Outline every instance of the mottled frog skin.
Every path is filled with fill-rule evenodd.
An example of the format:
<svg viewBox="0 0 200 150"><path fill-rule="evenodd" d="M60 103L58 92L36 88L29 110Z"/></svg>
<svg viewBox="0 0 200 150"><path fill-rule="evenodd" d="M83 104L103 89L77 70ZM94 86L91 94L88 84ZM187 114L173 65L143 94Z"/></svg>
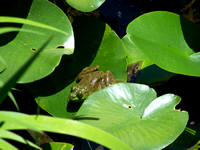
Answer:
<svg viewBox="0 0 200 150"><path fill-rule="evenodd" d="M94 65L94 66L87 67L82 70L78 75L76 78L76 82L78 82L77 84L73 85L70 92L69 99L71 101L79 101L84 100L90 95L95 92L108 86L116 83L116 81L111 71L106 71L106 73L105 73L102 71L98 71L96 70L100 67L98 65Z"/></svg>

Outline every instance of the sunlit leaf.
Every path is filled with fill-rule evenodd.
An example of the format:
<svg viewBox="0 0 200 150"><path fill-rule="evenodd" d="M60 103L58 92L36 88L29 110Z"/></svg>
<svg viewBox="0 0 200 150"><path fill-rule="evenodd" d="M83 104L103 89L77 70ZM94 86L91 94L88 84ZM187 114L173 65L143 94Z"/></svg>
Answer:
<svg viewBox="0 0 200 150"><path fill-rule="evenodd" d="M119 83L114 85L113 85L96 92L89 96L82 105L76 115L76 119L94 126L99 128L117 137L129 145L134 149L161 149L174 141L184 130L188 120L188 113L184 111L176 110L174 108L180 101L180 97L172 94L166 94L156 98L156 92L152 89L145 85L140 84L126 83Z"/></svg>
<svg viewBox="0 0 200 150"><path fill-rule="evenodd" d="M29 115L13 112L4 111L0 111L0 115L1 121L4 121L4 123L1 127L2 129L9 130L15 130L30 129L38 131L40 130L57 133L66 134L75 136L88 139L95 142L99 143L109 148L114 149L125 149L130 150L131 148L126 144L117 138L110 134L97 128L91 126L87 124L82 123L78 121L68 119L54 118L53 117L38 115L40 116L33 115Z"/></svg>
<svg viewBox="0 0 200 150"><path fill-rule="evenodd" d="M7 44L1 47L0 55L6 63L6 70L1 74L0 78L3 82L7 81L9 75L14 73L23 63L25 63L30 56L34 55L39 48L50 36L54 35L54 38L45 49L28 69L27 71L18 82L23 83L31 82L42 78L50 74L60 62L62 55L69 55L73 53L74 47L74 40L72 28L70 23L66 15L56 6L52 3L46 0L33 0L33 2L27 18L26 19L13 17L6 17L0 16L0 23L23 23L22 29L17 35L14 39ZM36 32L42 34L33 34ZM13 27L12 30L16 30ZM22 32L24 31L30 31L28 32Z"/></svg>
<svg viewBox="0 0 200 150"><path fill-rule="evenodd" d="M171 72L195 76L200 76L200 64L199 49L200 45L198 40L200 33L200 28L194 24L176 14L169 12L162 11L153 12L147 13L139 17L134 20L128 25L127 32L128 35L137 48L141 50L151 61L160 67Z"/></svg>
<svg viewBox="0 0 200 150"><path fill-rule="evenodd" d="M101 6L102 4L105 0L80 0L82 1L78 0L66 0L67 3L74 8L83 12L89 12L94 10Z"/></svg>
<svg viewBox="0 0 200 150"><path fill-rule="evenodd" d="M7 139L9 139L20 142L24 144L27 144L35 148L39 149L39 147L33 143L23 138L23 137L16 134L7 130L0 129L0 138ZM0 147L1 149L1 145ZM8 150L8 147L7 148Z"/></svg>

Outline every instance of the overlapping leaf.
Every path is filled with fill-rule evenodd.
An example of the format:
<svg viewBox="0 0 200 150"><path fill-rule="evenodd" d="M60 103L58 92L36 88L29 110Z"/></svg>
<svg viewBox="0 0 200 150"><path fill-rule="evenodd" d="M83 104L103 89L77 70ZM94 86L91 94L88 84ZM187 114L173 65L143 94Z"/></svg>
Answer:
<svg viewBox="0 0 200 150"><path fill-rule="evenodd" d="M71 86L76 83L72 81L76 78L75 77L81 70L83 68L90 65L100 65L99 69L105 72L109 70L113 73L117 81L126 82L127 80L127 66L131 63L136 63L139 61L143 61L142 65L142 69L146 68L150 68L141 73L141 77L139 77L140 82L145 83L152 83L165 80L169 78L171 74L168 72L161 69L155 65L152 67L153 62L149 59L138 49L134 45L131 40L127 36L122 39L120 39L114 31L107 25L98 20L91 18L81 18L74 21L73 27L74 29L76 40L76 45L75 52L73 55L63 58L63 63L61 63L52 75L47 78L36 83L31 85L30 87L37 97L36 99L39 105L44 109L54 116L65 117L70 117L71 113L67 112L68 102L68 98ZM42 89L46 89L45 91Z"/></svg>
<svg viewBox="0 0 200 150"><path fill-rule="evenodd" d="M96 92L88 97L88 98L83 104L78 112L77 111L76 118L82 122L90 124L103 130L117 137L129 145L134 149L160 149L166 146L174 141L183 131L187 123L188 119L188 113L183 111L175 110L175 106L180 102L180 97L172 94L166 94L157 98L156 97L156 92L152 89L145 85L129 83L119 83Z"/></svg>
<svg viewBox="0 0 200 150"><path fill-rule="evenodd" d="M137 48L141 50L151 61L162 68L171 72L189 75L194 76L200 76L200 64L199 49L200 45L198 40L200 33L200 29L199 27L176 14L162 11L154 12L145 14L139 17L130 23L127 30L128 35Z"/></svg>
<svg viewBox="0 0 200 150"><path fill-rule="evenodd" d="M104 70L102 71L110 70L114 75L118 81L122 81L126 82L127 78L127 74L126 71L128 64L137 62L138 61L143 61L142 66L141 75L138 79L138 82L143 83L147 83L149 84L169 79L173 74L160 68L161 67L156 66L158 60L164 62L164 60L158 55L161 54L158 50L156 53L156 59L153 59L146 53L151 53L152 50L149 49L154 43L149 43L150 45L147 44L149 52L145 53L146 49L143 48L148 40L152 40L151 36L165 36L160 30L164 30L165 26L158 22L156 23L158 24L154 30L155 34L149 31L149 26L145 27L146 32L142 32L140 27L140 23L144 23L139 18L132 21L128 27L127 34L124 38L120 39L111 29L107 24L104 29L101 21L95 21L90 18L83 18L77 21L76 19L74 22L74 26L75 36L79 38L76 39L76 47L75 54L62 60L64 61L53 74L41 82L36 85L32 86L32 89L38 89L34 91L37 96L37 101L40 106L51 114L55 116L65 117L70 117L70 114L67 109L68 107L68 96L72 85L76 75L80 72L82 68L91 65L96 65L96 64L100 66L99 70ZM181 30L181 26L178 26L177 22L181 19L176 15L171 13L165 12L154 12L147 14L141 16L142 20L150 16L151 20L152 21L148 23L153 23L159 20L154 16L160 14L166 20L172 19L172 22L175 22L176 26ZM179 32L174 33L174 36L171 42L176 47L180 46L183 42L185 46L186 44L184 39L181 35L182 31L178 30ZM138 35L141 39L141 43L134 42L132 33L136 32L134 31L138 31ZM198 47L196 44L195 39L191 38L190 41L190 47ZM179 33L182 40L177 46L175 40ZM166 27L165 32L174 31L173 26L172 25ZM188 28L193 25L189 23L187 26L188 27L187 31L190 30L192 34L196 28ZM162 42L166 38L163 37L162 40L158 38L158 41L155 40L155 42ZM167 40L170 36L170 34L165 34ZM44 94L44 89L49 89L47 93ZM162 63L168 65L173 65L173 63ZM176 64L182 65L182 61ZM144 33L139 36L139 35L140 32ZM145 36L148 32L149 36ZM41 86L42 85L41 90L38 90ZM57 109L53 109L56 105ZM152 19L156 19L153 22ZM154 52L157 49L153 49ZM171 40L169 39L164 42ZM135 26L131 24L136 24ZM140 38L136 38L135 40ZM182 69L186 69L186 67Z"/></svg>
<svg viewBox="0 0 200 150"><path fill-rule="evenodd" d="M41 131L41 130L50 132L66 134L88 139L96 142L106 146L112 149L125 149L130 150L131 148L126 144L117 138L99 129L83 123L76 121L67 119L55 118L51 118L53 117L39 115L39 116L34 115L30 116L25 114L12 112L4 111L0 111L0 117L2 122L3 120L3 126L2 124L1 129L8 130L14 130L31 129L37 131ZM87 133L89 132L90 134Z"/></svg>
<svg viewBox="0 0 200 150"><path fill-rule="evenodd" d="M81 11L84 12L89 12L94 10L101 6L102 4L105 0L80 0L82 1L78 0L66 0L68 4L76 9Z"/></svg>
<svg viewBox="0 0 200 150"><path fill-rule="evenodd" d="M37 59L31 66L19 81L21 83L25 83L34 81L42 78L46 76L52 72L59 63L62 55L66 54L68 55L73 53L74 45L74 39L71 25L68 19L64 13L57 7L50 2L46 0L34 0L28 16L26 20L19 18L1 17L0 22L25 23L22 28L22 31L30 31L28 32L19 32L15 39L5 45L1 47L1 51L0 54L6 64L6 69L1 75L0 79L4 82L8 79L7 77L18 69L20 65L24 63L27 59L33 55L43 43L50 36L54 35L54 39L50 43L46 49ZM58 47L64 47L62 48L56 48ZM39 33L41 34L34 34ZM12 29L15 30L15 28Z"/></svg>

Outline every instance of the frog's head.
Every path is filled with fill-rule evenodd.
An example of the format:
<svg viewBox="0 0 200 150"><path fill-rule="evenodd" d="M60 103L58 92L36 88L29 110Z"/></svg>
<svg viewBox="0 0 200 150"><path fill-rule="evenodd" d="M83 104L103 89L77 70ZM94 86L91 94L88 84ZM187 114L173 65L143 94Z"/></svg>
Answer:
<svg viewBox="0 0 200 150"><path fill-rule="evenodd" d="M129 64L127 68L127 82L130 82L135 83L138 78L140 75L141 68L143 61L139 61L139 62Z"/></svg>

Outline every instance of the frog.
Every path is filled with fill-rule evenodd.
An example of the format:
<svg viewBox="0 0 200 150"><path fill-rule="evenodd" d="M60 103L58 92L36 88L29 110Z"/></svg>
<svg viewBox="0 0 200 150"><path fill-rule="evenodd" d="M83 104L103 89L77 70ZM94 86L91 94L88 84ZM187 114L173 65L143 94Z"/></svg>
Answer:
<svg viewBox="0 0 200 150"><path fill-rule="evenodd" d="M137 80L140 75L141 68L143 61L137 61L139 62L129 64L127 68L127 82L136 83Z"/></svg>
<svg viewBox="0 0 200 150"><path fill-rule="evenodd" d="M77 75L76 80L77 83L72 86L71 89L69 96L69 101L84 101L88 96L97 91L104 88L116 83L115 77L114 76L111 71L107 70L105 73L102 71L98 71L99 65L94 65L85 68Z"/></svg>

